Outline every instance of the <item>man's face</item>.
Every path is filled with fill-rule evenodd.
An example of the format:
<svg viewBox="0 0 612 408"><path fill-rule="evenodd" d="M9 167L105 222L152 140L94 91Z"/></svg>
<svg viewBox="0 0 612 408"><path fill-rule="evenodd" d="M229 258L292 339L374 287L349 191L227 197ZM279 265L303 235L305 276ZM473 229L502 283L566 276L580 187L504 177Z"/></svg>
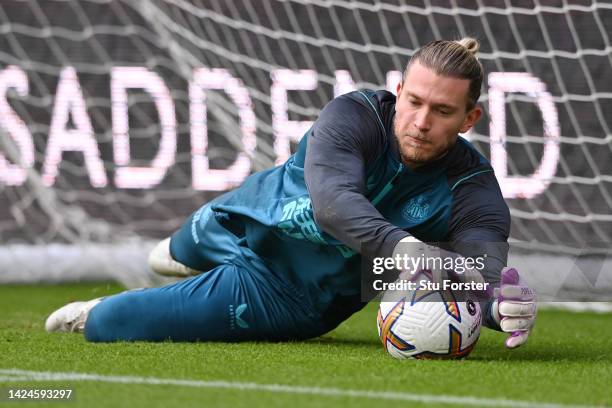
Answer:
<svg viewBox="0 0 612 408"><path fill-rule="evenodd" d="M441 157L446 154L456 141L457 134L467 132L476 122L480 118L482 111L478 106L467 112L469 80L440 76L416 61L411 66L402 83L398 84L397 90L396 113L394 121L394 131L399 144L402 161L409 167L413 168Z"/></svg>

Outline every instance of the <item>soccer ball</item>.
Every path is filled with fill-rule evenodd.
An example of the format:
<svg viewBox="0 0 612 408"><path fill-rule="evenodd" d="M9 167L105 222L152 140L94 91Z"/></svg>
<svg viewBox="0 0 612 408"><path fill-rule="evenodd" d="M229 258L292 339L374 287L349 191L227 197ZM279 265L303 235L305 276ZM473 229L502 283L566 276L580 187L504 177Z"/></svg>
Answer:
<svg viewBox="0 0 612 408"><path fill-rule="evenodd" d="M472 351L479 337L481 324L481 310L478 302L468 298L464 301L457 301L455 295L450 291L443 291L418 289L413 291L395 291L385 293L380 303L377 319L377 325L379 337L386 351L394 358L403 359L411 358L420 359L457 359L464 358Z"/></svg>

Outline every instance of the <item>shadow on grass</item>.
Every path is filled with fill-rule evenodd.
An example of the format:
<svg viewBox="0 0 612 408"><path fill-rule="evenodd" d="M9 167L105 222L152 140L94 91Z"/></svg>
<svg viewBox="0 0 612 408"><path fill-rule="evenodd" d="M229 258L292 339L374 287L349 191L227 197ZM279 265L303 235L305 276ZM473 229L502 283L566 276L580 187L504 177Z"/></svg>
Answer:
<svg viewBox="0 0 612 408"><path fill-rule="evenodd" d="M505 349L502 338L500 342L488 340L477 345L473 353L469 356L468 360L473 361L488 362L492 361L517 362L523 361L528 362L566 362L612 364L612 356L605 344L592 344L576 346L575 344L549 341L540 341L529 343L515 350ZM342 348L347 346L356 347L369 352L382 349L380 341L376 338L342 337L325 336L300 342L304 344L332 346Z"/></svg>
<svg viewBox="0 0 612 408"><path fill-rule="evenodd" d="M379 340L374 338L356 338L334 337L323 336L304 341L309 344L318 344L331 345L346 346L346 345L366 347L371 348L373 347L380 348L381 344Z"/></svg>
<svg viewBox="0 0 612 408"><path fill-rule="evenodd" d="M517 349L513 350L506 349L501 342L499 345L490 343L477 345L476 349L469 358L470 360L485 361L529 361L552 362L574 362L585 363L592 362L612 364L612 355L607 347L590 344L577 347L574 345L560 346L559 344L544 342L539 342L534 344L526 344Z"/></svg>

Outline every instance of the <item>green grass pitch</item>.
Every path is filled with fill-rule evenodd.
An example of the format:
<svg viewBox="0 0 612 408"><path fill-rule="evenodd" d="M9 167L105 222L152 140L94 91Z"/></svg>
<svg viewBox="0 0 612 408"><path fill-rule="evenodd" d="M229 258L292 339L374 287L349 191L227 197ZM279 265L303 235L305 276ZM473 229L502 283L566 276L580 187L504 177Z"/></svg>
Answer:
<svg viewBox="0 0 612 408"><path fill-rule="evenodd" d="M376 304L371 304L328 335L305 342L224 344L220 343L137 343L89 344L78 334L48 334L43 329L44 320L51 311L71 300L84 300L121 291L115 284L70 284L72 285L0 286L0 388L5 395L8 388L36 388L67 387L75 390L75 400L62 402L0 402L0 406L71 407L154 407L221 406L236 407L271 406L295 408L305 406L427 406L500 406L551 407L559 405L603 406L612 404L612 315L541 310L535 330L526 346L511 352L503 348L503 334L483 329L478 345L466 361L398 361L387 356L378 340L375 326ZM85 373L98 375L87 379L72 377L64 380L60 378L17 380L7 371L12 369L59 373Z"/></svg>

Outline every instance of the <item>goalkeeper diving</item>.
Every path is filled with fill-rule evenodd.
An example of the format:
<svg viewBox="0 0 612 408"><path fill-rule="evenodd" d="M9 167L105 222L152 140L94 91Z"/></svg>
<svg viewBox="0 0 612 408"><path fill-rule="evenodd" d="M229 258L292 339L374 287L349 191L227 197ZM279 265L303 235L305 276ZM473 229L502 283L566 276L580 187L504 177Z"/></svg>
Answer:
<svg viewBox="0 0 612 408"><path fill-rule="evenodd" d="M178 282L162 287L133 290L91 301L70 303L51 314L45 323L48 331L80 331L91 342L134 341L232 341L309 339L327 333L364 306L360 294L362 257L390 257L406 242L446 242L457 253L461 243L499 243L488 251L481 278L498 289L482 301L484 326L509 333L505 346L514 348L526 342L535 321L536 305L534 294L524 283L516 269L506 267L511 216L489 162L458 134L468 132L482 116L482 109L477 103L485 73L476 55L480 44L472 38L455 41L434 41L415 51L397 85L397 97L386 91L360 90L337 97L327 104L300 142L296 152L282 165L250 175L241 186L212 200L192 214L178 231L158 244L149 256L150 267L159 274L185 277Z"/></svg>

